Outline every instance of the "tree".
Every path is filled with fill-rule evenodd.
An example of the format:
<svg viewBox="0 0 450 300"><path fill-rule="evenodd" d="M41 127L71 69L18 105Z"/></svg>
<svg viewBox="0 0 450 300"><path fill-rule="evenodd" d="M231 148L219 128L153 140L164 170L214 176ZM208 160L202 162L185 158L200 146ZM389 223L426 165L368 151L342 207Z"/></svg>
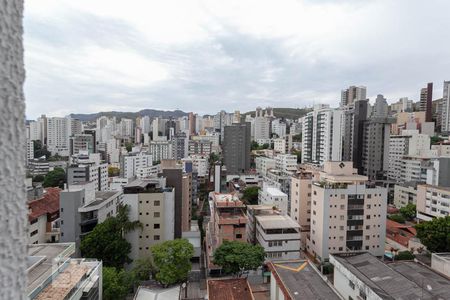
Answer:
<svg viewBox="0 0 450 300"><path fill-rule="evenodd" d="M110 166L108 168L108 176L110 177L119 176L120 172L120 169L116 167Z"/></svg>
<svg viewBox="0 0 450 300"><path fill-rule="evenodd" d="M419 238L423 245L425 245L429 251L434 252L450 252L450 215L442 218L434 218L433 220L416 225L415 227L417 231L417 237Z"/></svg>
<svg viewBox="0 0 450 300"><path fill-rule="evenodd" d="M416 214L416 205L409 203L404 207L400 208L399 213L407 220L412 220L415 218Z"/></svg>
<svg viewBox="0 0 450 300"><path fill-rule="evenodd" d="M301 133L299 134L293 135L292 139L294 143L295 142L301 142L302 140L302 135Z"/></svg>
<svg viewBox="0 0 450 300"><path fill-rule="evenodd" d="M43 175L37 175L32 178L32 182L43 182L45 178L45 176Z"/></svg>
<svg viewBox="0 0 450 300"><path fill-rule="evenodd" d="M251 270L255 270L263 264L265 256L264 248L259 245L252 245L247 243L236 241L224 241L222 245L214 251L214 264L221 266L224 272L228 274L232 274L238 277L242 275L244 271Z"/></svg>
<svg viewBox="0 0 450 300"><path fill-rule="evenodd" d="M124 238L124 234L131 231L142 225L138 222L130 222L128 216L129 206L120 206L116 217L109 217L103 222L95 226L93 231L90 232L81 242L80 249L83 257L94 257L103 261L103 264L108 267L114 267L119 269L123 267L125 263L129 263L132 261L128 256L131 250L131 244Z"/></svg>
<svg viewBox="0 0 450 300"><path fill-rule="evenodd" d="M400 214L395 214L388 216L389 219L396 222L401 223L405 223L405 218Z"/></svg>
<svg viewBox="0 0 450 300"><path fill-rule="evenodd" d="M416 257L409 251L400 251L395 257L396 260L412 260Z"/></svg>
<svg viewBox="0 0 450 300"><path fill-rule="evenodd" d="M432 136L430 139L431 145L436 144L444 140L445 139L438 136Z"/></svg>
<svg viewBox="0 0 450 300"><path fill-rule="evenodd" d="M103 281L103 300L121 300L125 299L131 288L133 284L132 274L127 272L122 269L118 270L113 267L103 267L102 271Z"/></svg>
<svg viewBox="0 0 450 300"><path fill-rule="evenodd" d="M252 141L251 144L251 150L259 150L260 148L259 149L259 145L256 141Z"/></svg>
<svg viewBox="0 0 450 300"><path fill-rule="evenodd" d="M264 143L261 148L262 149L269 149L270 148L270 144L268 143Z"/></svg>
<svg viewBox="0 0 450 300"><path fill-rule="evenodd" d="M176 239L152 246L151 249L153 261L157 269L156 279L165 286L185 281L191 268L191 264L190 260L194 253L193 247L187 239Z"/></svg>
<svg viewBox="0 0 450 300"><path fill-rule="evenodd" d="M293 150L291 152L292 154L297 156L297 163L301 163L301 151Z"/></svg>
<svg viewBox="0 0 450 300"><path fill-rule="evenodd" d="M135 267L133 268L133 272L136 279L141 281L145 281L150 279L150 275L153 273L154 267L150 258L143 258L136 260L134 263Z"/></svg>
<svg viewBox="0 0 450 300"><path fill-rule="evenodd" d="M43 156L47 159L51 156L51 152L48 151L46 146L42 144L43 143L39 140L35 140L33 143L34 156L35 158L39 158Z"/></svg>
<svg viewBox="0 0 450 300"><path fill-rule="evenodd" d="M63 188L66 181L66 175L64 169L57 167L52 171L48 172L44 179L43 183L43 187L58 187Z"/></svg>
<svg viewBox="0 0 450 300"><path fill-rule="evenodd" d="M243 195L241 199L247 204L254 205L254 204L258 204L258 192L260 188L257 186L252 186L245 188L243 191Z"/></svg>
<svg viewBox="0 0 450 300"><path fill-rule="evenodd" d="M125 144L125 146L127 151L130 152L132 151L133 144L128 142Z"/></svg>

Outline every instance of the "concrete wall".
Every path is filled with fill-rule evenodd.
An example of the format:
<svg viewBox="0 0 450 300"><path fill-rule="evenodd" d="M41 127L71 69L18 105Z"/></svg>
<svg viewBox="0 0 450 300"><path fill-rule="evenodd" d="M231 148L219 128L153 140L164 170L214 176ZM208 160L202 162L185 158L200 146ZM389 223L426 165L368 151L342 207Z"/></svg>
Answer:
<svg viewBox="0 0 450 300"><path fill-rule="evenodd" d="M0 239L1 243L0 252L0 299L26 299L26 274L27 236L26 226L27 222L26 193L24 181L25 175L25 157L26 153L25 138L25 110L23 88L25 74L23 62L22 28L23 0L3 0L0 6L0 147L0 188L2 192L0 198Z"/></svg>

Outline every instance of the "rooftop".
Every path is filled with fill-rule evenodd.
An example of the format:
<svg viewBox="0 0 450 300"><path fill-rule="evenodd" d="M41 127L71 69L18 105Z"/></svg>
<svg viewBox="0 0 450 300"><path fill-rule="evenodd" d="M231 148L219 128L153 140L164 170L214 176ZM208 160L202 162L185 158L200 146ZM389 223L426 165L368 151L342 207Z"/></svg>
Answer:
<svg viewBox="0 0 450 300"><path fill-rule="evenodd" d="M289 217L284 215L279 215L273 214L275 215L260 215L256 216L257 221L261 226L262 228L267 229L272 229L293 228L300 228L300 225Z"/></svg>
<svg viewBox="0 0 450 300"><path fill-rule="evenodd" d="M251 288L246 278L235 278L233 279L228 279L208 280L207 283L208 295L209 299L214 300L254 300L252 293Z"/></svg>
<svg viewBox="0 0 450 300"><path fill-rule="evenodd" d="M46 214L53 214L59 212L60 188L47 188L43 194L42 198L34 200L28 202L28 206L30 210L30 212L28 216L30 221L39 217Z"/></svg>
<svg viewBox="0 0 450 300"><path fill-rule="evenodd" d="M139 287L134 297L134 300L167 300L178 299L179 297L180 291L180 287L178 286L170 288L162 289L164 288L156 288L143 286L139 286Z"/></svg>
<svg viewBox="0 0 450 300"><path fill-rule="evenodd" d="M283 193L280 189L271 187L267 187L266 190L266 192L272 196L276 196L280 197L287 196L287 194Z"/></svg>
<svg viewBox="0 0 450 300"><path fill-rule="evenodd" d="M90 202L85 205L84 208L91 208L102 204L106 204L107 201L112 198L119 195L122 192L114 191L96 191L95 194L95 201Z"/></svg>
<svg viewBox="0 0 450 300"><path fill-rule="evenodd" d="M346 254L336 254L331 256L359 279L367 285L371 290L384 299L450 299L450 280L440 275L424 265L411 261L386 264L381 261L369 253L348 253Z"/></svg>
<svg viewBox="0 0 450 300"><path fill-rule="evenodd" d="M315 268L309 261L303 260L298 260L296 261L274 262L269 262L269 267L277 283L283 291L287 292L292 300L305 299L319 299L336 300L340 299Z"/></svg>

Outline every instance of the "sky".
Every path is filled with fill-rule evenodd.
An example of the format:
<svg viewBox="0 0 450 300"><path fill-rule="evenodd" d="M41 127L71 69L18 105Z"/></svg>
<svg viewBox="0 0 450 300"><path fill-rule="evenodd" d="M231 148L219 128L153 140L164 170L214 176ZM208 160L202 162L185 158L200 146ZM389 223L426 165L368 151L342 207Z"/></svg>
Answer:
<svg viewBox="0 0 450 300"><path fill-rule="evenodd" d="M194 111L200 114L214 113L220 110L247 112L258 106L287 107L300 108L318 103L328 103L333 107L338 106L341 90L351 85L367 85L368 95L373 101L377 94L382 94L392 103L405 96L418 101L420 90L428 82L434 82L434 98L442 97L442 82L450 79L450 1L446 0L276 0L272 1L258 0L158 0L135 1L97 0L26 0L24 23L25 66L27 74L25 88L27 118L33 119L44 113L50 116L63 116L73 113L90 113L113 110L134 112L147 108L153 109Z"/></svg>

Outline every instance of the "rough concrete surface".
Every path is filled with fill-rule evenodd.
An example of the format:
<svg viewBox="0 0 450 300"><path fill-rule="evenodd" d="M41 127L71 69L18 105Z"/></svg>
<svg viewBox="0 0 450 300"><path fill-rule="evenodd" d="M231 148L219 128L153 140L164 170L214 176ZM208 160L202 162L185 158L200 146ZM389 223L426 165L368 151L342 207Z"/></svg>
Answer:
<svg viewBox="0 0 450 300"><path fill-rule="evenodd" d="M22 25L23 9L23 0L0 0L0 7L0 299L26 299L26 252L27 242L26 219L27 215L25 186L24 182L25 174L25 110L23 88L25 74L23 60L23 48L22 41L23 29Z"/></svg>

